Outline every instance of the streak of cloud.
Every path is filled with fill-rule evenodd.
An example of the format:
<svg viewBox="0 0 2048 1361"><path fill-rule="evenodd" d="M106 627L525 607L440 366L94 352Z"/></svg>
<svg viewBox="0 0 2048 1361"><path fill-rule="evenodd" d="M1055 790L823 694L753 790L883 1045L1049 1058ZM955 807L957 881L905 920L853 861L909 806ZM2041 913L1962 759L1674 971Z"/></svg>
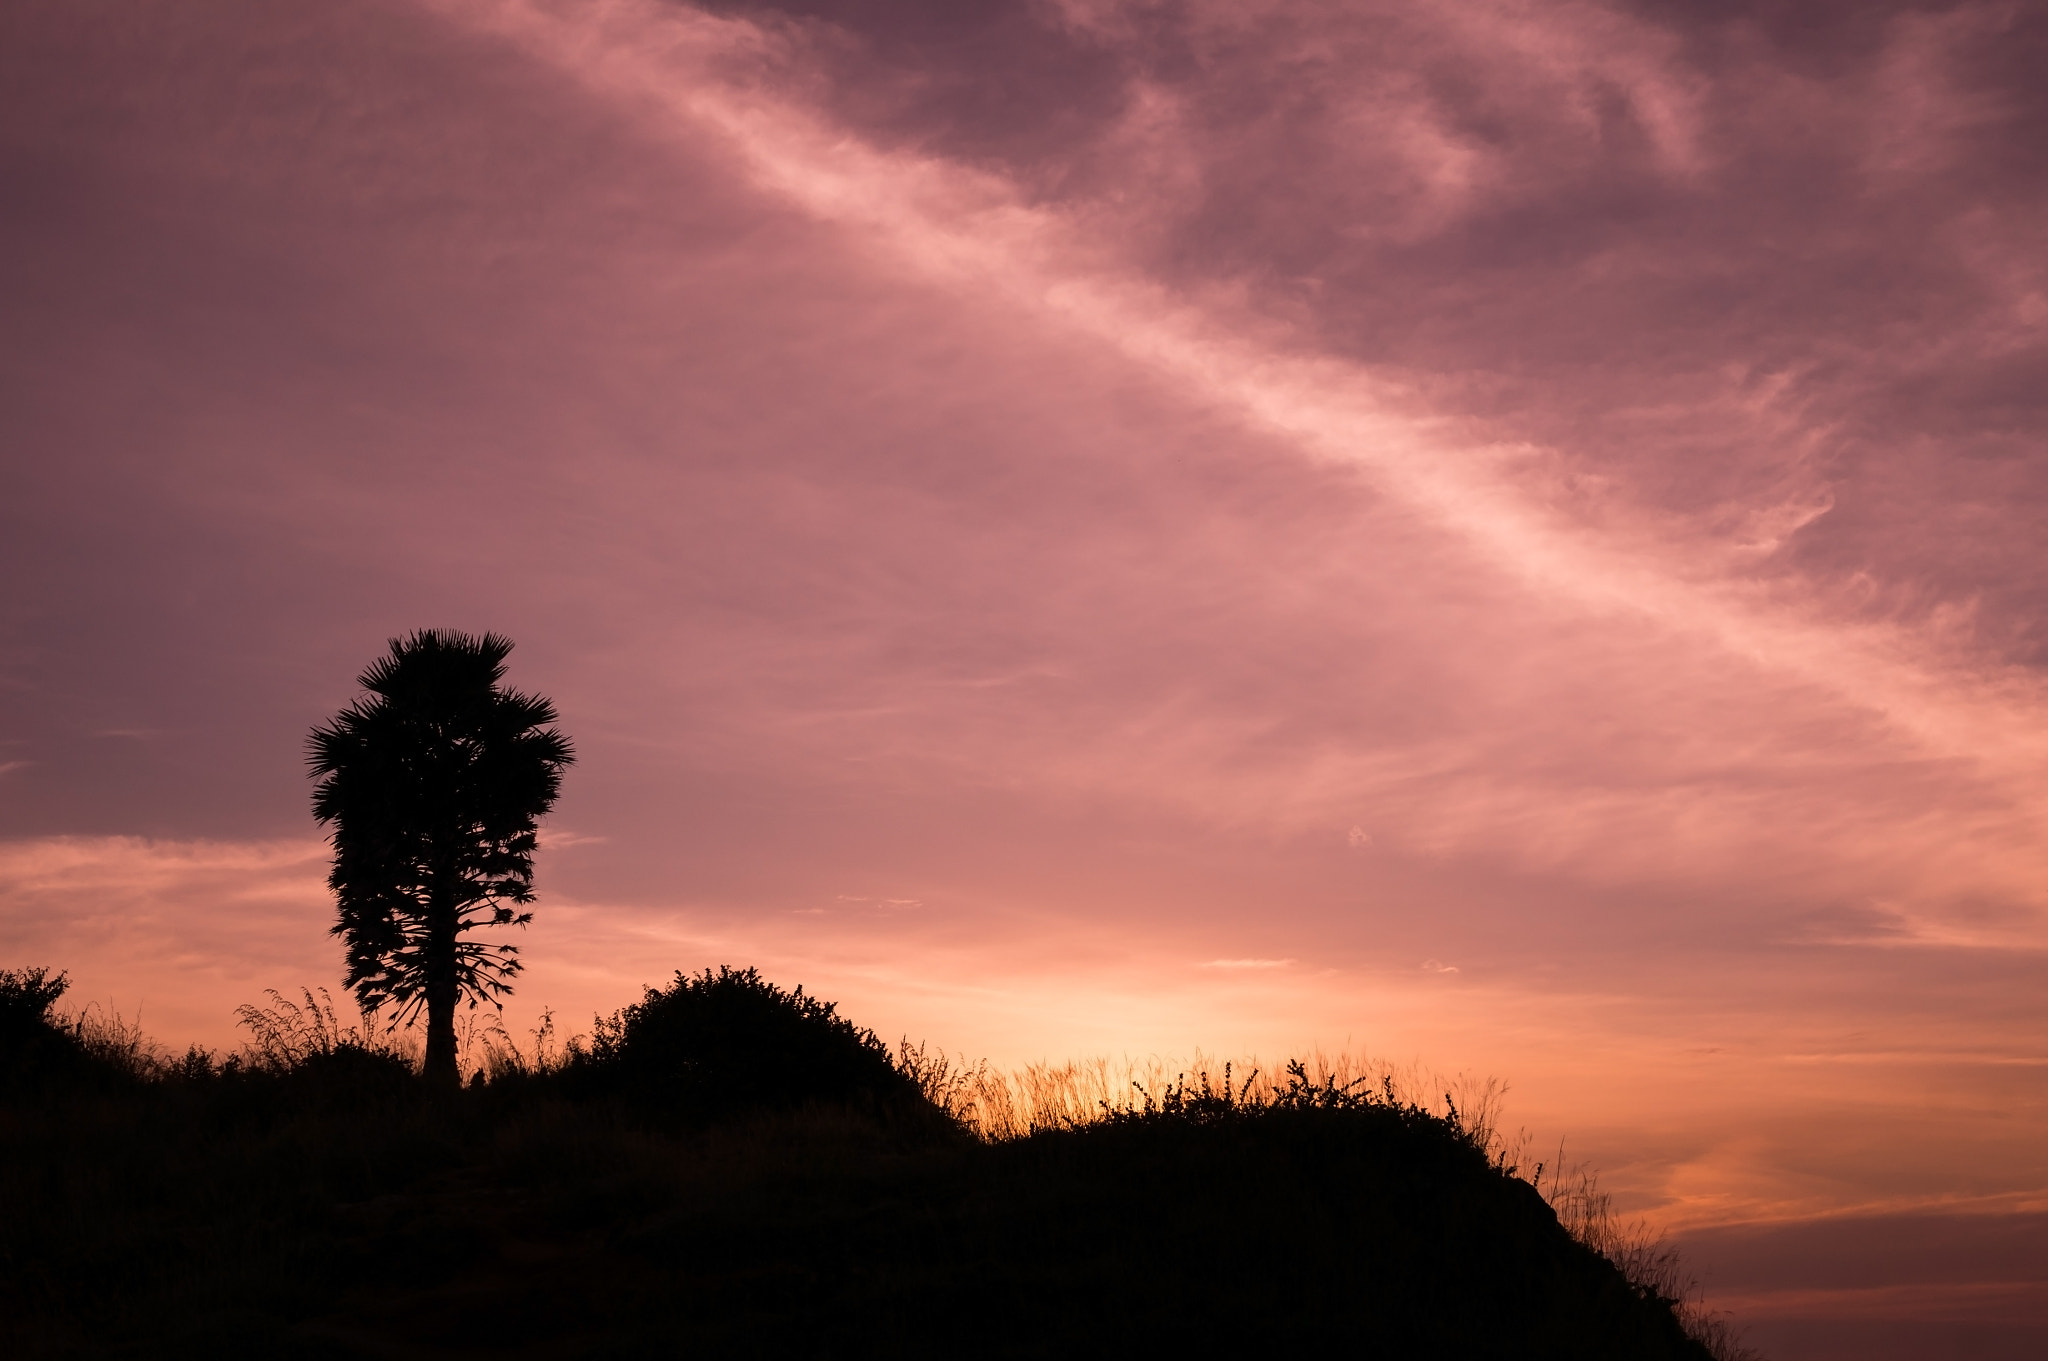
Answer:
<svg viewBox="0 0 2048 1361"><path fill-rule="evenodd" d="M1731 556L1728 547L1695 537L1660 556L1647 551L1664 525L1628 526L1605 535L1522 492L1512 463L1540 450L1463 445L1442 431L1445 416L1412 410L1399 386L1365 367L1237 339L1246 332L1278 329L1242 313L1211 318L1148 282L1107 268L1072 223L994 176L865 146L755 84L736 82L723 69L735 59L774 53L773 37L748 25L654 5L617 4L566 12L512 0L500 5L451 5L450 14L506 35L610 97L656 107L727 137L759 182L824 220L859 228L907 270L1073 327L1185 386L1195 400L1217 402L1310 457L1369 471L1377 486L1478 544L1494 564L1543 593L1557 593L1595 611L1620 607L1679 633L1697 632L1734 654L1827 686L1948 755L1963 755L2005 771L2032 773L2047 726L2040 688L2028 672L2004 670L1984 678L1928 666L1942 641L1875 626L1854 627L1782 613L1714 570ZM1667 97L1648 98L1661 143L1674 140Z"/></svg>
<svg viewBox="0 0 2048 1361"><path fill-rule="evenodd" d="M1535 610L1617 635L1620 672L1677 663L1701 685L1745 695L1754 707L1826 712L1830 731L1801 755L1833 764L1858 747L1883 763L1955 764L1918 833L1894 825L1886 839L1923 866L1964 845L1997 894L2034 899L2032 855L1999 865L1999 847L2029 844L2044 832L2036 772L2048 715L2035 674L1962 645L1943 616L1919 625L1839 617L1810 592L1758 580L1746 571L1760 544L1778 544L1826 510L1811 502L1760 506L1717 533L1607 491L1559 485L1555 449L1469 442L1456 419L1398 376L1305 347L1283 322L1241 302L1179 295L1099 244L1088 215L1065 210L986 170L864 143L786 94L774 76L804 56L802 41L785 31L688 10L624 3L566 10L509 2L447 5L442 12L510 39L667 136L718 135L738 154L754 181L823 222L853 231L892 267L973 302L1108 347L1181 394L1279 442L1271 457L1297 456L1366 474L1375 489L1468 547L1484 569L1536 598ZM1498 832L1518 820L1537 820L1529 839L1556 848L1597 827L1600 845L1576 850L1615 865L1615 843L1674 850L1648 823L1687 823L1721 854L1730 843L1768 838L1781 813L1768 795L1747 819L1738 811L1755 793L1679 809L1622 798L1512 790L1497 755L1431 754L1388 772L1383 754L1336 754L1287 771L1291 794L1263 791L1244 772L1194 785L1212 810L1249 796L1289 821L1328 822L1333 805L1428 781L1431 765L1484 764L1488 786L1439 798L1435 826L1413 834L1418 844L1464 845L1466 819ZM1581 91L1567 103L1587 133L1591 86L1611 79L1645 110L1661 173L1686 179L1698 169L1696 99L1667 67L1671 45L1600 10L1576 9L1538 34L1522 18L1494 25L1483 8L1454 11L1437 41L1485 48L1484 61ZM1210 741L1227 740L1227 721L1208 714L1184 726ZM1868 857L1870 840L1852 834L1840 848L1846 858ZM1770 718L1752 740L1780 746L1784 726ZM1189 753L1194 766L1225 766L1221 752ZM1091 10L1080 23L1114 30L1110 14ZM1150 734L1154 749L1188 739ZM1229 23L1205 13L1198 30Z"/></svg>

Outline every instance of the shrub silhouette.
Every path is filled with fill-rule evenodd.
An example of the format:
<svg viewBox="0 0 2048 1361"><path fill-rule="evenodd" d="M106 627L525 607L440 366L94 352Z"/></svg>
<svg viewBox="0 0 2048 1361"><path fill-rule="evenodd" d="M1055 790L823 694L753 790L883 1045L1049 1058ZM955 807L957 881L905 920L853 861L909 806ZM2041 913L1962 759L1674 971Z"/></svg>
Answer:
<svg viewBox="0 0 2048 1361"><path fill-rule="evenodd" d="M69 987L68 976L61 972L52 978L46 967L32 967L19 970L0 970L0 1037L15 1040L51 1029L48 1013Z"/></svg>
<svg viewBox="0 0 2048 1361"><path fill-rule="evenodd" d="M409 1104L418 1095L418 1082L412 1065L403 1057L353 1041L343 1041L327 1051L310 1053L287 1067L272 1073L249 1073L243 1080L261 1082L278 1087L282 1098L294 1106L314 1109L380 1107Z"/></svg>
<svg viewBox="0 0 2048 1361"><path fill-rule="evenodd" d="M721 968L691 975L678 972L668 989L647 988L641 1001L596 1021L590 1049L571 1066L571 1085L624 1098L635 1106L690 1120L715 1118L750 1110L784 1110L815 1102L876 1106L918 1097L916 1085L897 1068L886 1045L872 1032L839 1016L834 1005L805 994L801 986L789 992L762 978L756 969Z"/></svg>
<svg viewBox="0 0 2048 1361"><path fill-rule="evenodd" d="M86 1057L76 1037L52 1021L51 1010L69 987L68 977L60 972L53 977L45 967L31 967L18 970L0 970L0 1089L11 1090L79 1072L86 1064Z"/></svg>

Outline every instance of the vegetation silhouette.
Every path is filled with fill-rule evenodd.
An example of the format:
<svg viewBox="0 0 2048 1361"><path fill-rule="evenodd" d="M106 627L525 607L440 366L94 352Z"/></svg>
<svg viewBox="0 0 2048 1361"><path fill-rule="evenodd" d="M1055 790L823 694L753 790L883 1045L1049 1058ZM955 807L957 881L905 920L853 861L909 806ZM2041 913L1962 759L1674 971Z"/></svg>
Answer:
<svg viewBox="0 0 2048 1361"><path fill-rule="evenodd" d="M659 1352L821 1357L1316 1354L1383 1357L1726 1360L1739 1349L1692 1334L1667 1279L1632 1275L1568 1226L1499 1148L1482 1113L1425 1109L1385 1076L1372 1083L1317 1061L1276 1075L1196 1072L1078 1104L1024 1100L984 1066L963 1069L906 1042L894 1056L828 1004L742 969L683 974L562 1045L547 1022L523 1048L488 1021L457 1034L468 1086L442 1096L412 1078L424 1058L416 1033L344 1021L321 996L241 1009L249 1041L238 1054L168 1056L104 1013L57 1014L47 970L0 974L1 1062L56 1035L118 1082L64 1078L9 1092L0 1121L0 1351L10 1356L633 1357Z"/></svg>
<svg viewBox="0 0 2048 1361"><path fill-rule="evenodd" d="M51 1081L77 1077L88 1064L88 1057L76 1037L50 1019L53 1007L68 989L68 978L62 971L53 976L45 966L0 971L0 1096L15 1097Z"/></svg>
<svg viewBox="0 0 2048 1361"><path fill-rule="evenodd" d="M738 970L723 966L691 976L679 971L667 989L646 988L641 1001L595 1021L590 1046L569 1056L565 1077L581 1091L617 1096L644 1110L687 1121L703 1121L747 1111L783 1110L814 1102L846 1103L868 1109L918 1098L917 1086L898 1069L888 1046L873 1033L837 1015L834 1004L766 982L754 968Z"/></svg>
<svg viewBox="0 0 2048 1361"><path fill-rule="evenodd" d="M423 1075L432 1086L451 1087L458 1081L454 1030L457 1002L500 999L520 968L515 945L464 939L480 926L526 926L533 914L514 910L531 903L536 824L558 797L562 770L575 759L569 741L549 726L558 717L550 701L503 688L504 661L514 644L497 635L426 629L398 640L358 678L367 693L308 738L308 761L319 781L312 801L316 820L333 826L334 863L329 881L338 901L336 933L346 942L347 983L369 1011L395 1004L394 1025L425 1009L427 1038Z"/></svg>

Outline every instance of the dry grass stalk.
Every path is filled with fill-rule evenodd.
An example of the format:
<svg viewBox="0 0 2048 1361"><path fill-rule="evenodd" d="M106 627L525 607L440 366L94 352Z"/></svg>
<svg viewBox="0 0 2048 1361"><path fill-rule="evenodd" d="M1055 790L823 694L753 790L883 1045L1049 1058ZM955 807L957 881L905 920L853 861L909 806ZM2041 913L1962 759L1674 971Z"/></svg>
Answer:
<svg viewBox="0 0 2048 1361"><path fill-rule="evenodd" d="M1211 1074L1238 1074L1242 1100L1270 1105L1285 1078L1285 1065L1266 1065L1251 1057L1222 1061L1197 1051L1185 1063L1155 1056L1032 1064L1008 1073L909 1044L899 1044L898 1064L933 1102L983 1141L998 1142L1092 1124L1115 1113L1140 1111L1176 1082L1207 1086ZM1742 1344L1731 1320L1704 1307L1697 1281L1665 1237L1641 1220L1621 1221L1591 1168L1565 1163L1561 1146L1556 1159L1539 1162L1527 1177L1575 1239L1607 1257L1635 1287L1673 1301L1686 1330L1719 1361L1756 1361L1757 1354ZM1509 1137L1501 1123L1505 1083L1461 1074L1449 1079L1416 1065L1397 1065L1318 1049L1303 1062L1312 1083L1372 1092L1395 1104L1416 1106L1454 1121L1506 1175L1524 1175L1531 1140L1526 1130Z"/></svg>

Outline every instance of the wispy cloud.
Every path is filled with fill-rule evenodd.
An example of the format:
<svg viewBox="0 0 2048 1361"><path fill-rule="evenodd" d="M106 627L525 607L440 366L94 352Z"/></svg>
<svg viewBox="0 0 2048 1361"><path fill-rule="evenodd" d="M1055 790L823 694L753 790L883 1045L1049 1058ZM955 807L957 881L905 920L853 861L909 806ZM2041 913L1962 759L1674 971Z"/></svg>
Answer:
<svg viewBox="0 0 2048 1361"><path fill-rule="evenodd" d="M1679 744L1702 743L1700 767L1645 794L1632 774L1614 773L1627 788L1522 781L1500 751L1372 752L1331 746L1264 772L1234 754L1269 735L1265 720L1207 712L1144 733L1149 763L1126 766L1129 793L1177 790L1212 809L1322 823L1340 799L1400 798L1417 848L1507 837L1617 867L1633 846L1669 858L1674 834L1714 859L1777 836L1788 800L1811 806L1805 771L1843 780L1863 758L1964 786L1897 812L1892 843L1923 859L1968 844L1991 892L2030 895L2028 870L1985 844L2037 838L2048 815L2032 775L2048 737L2048 706L2034 674L1963 649L1939 616L1917 624L1840 614L1813 596L1758 580L1751 567L1761 521L1777 543L1819 514L1828 492L1769 502L1738 518L1674 516L1626 495L1614 479L1570 473L1570 450L1474 439L1460 413L1437 406L1411 367L1375 366L1303 346L1297 329L1250 308L1242 295L1174 290L1094 236L1088 208L1035 197L994 170L867 142L791 93L803 86L772 74L807 57L788 32L685 10L627 4L557 11L509 1L442 6L453 19L505 37L586 85L653 139L722 139L762 188L863 245L879 267L958 296L1009 326L1046 328L1060 343L1099 346L1269 445L1268 459L1302 459L1365 476L1373 489L1470 554L1471 585L1560 629L1600 638L1609 689L1666 709L1656 722ZM1653 74L1673 50L1642 31L1614 49L1673 168L1691 162L1690 76ZM1546 71L1559 49L1486 27L1495 60ZM1113 779L1080 749L1041 753L1048 783ZM1844 862L1867 858L1873 844L1859 833L1838 839ZM1808 822L1797 835L1807 854L1831 839ZM1557 664L1523 657L1541 686ZM1435 797L1417 806L1411 792L1434 782ZM1731 767L1729 740L1749 754Z"/></svg>

